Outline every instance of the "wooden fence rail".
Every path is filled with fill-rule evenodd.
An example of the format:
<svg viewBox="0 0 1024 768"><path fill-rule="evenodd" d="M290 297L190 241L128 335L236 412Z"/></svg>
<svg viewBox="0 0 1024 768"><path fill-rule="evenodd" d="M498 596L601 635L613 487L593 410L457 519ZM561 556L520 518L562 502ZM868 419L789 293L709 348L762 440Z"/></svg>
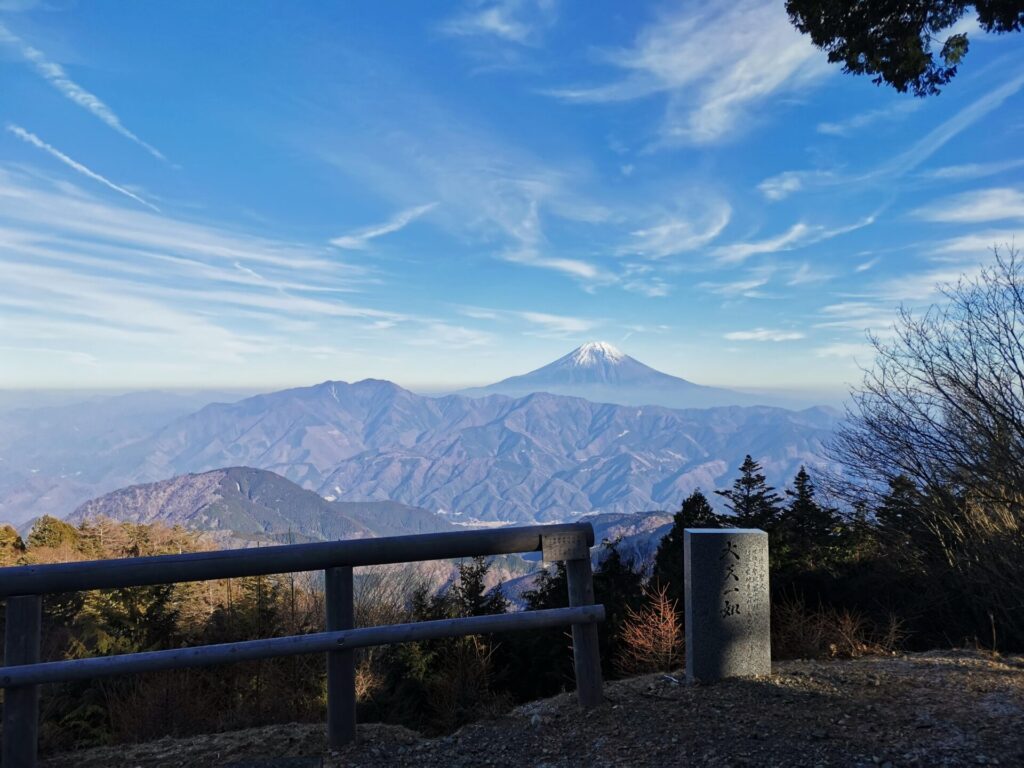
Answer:
<svg viewBox="0 0 1024 768"><path fill-rule="evenodd" d="M4 666L0 668L0 688L4 689L1 768L35 768L37 751L39 688L41 684L319 652L327 653L327 735L331 747L346 745L355 738L356 711L353 649L361 647L475 634L526 630L571 625L578 700L583 707L594 707L602 701L602 682L596 623L604 620L604 606L595 605L589 549L595 537L589 522L379 538L76 563L0 568L0 598L7 598ZM254 576L315 570L325 571L326 632L170 650L39 663L42 594ZM566 561L570 607L354 629L353 567L541 551L547 561Z"/></svg>

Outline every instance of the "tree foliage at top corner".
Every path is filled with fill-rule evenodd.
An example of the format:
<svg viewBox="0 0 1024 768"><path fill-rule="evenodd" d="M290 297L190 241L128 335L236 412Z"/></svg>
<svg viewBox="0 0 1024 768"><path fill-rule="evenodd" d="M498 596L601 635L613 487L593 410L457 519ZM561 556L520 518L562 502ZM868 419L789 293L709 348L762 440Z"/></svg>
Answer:
<svg viewBox="0 0 1024 768"><path fill-rule="evenodd" d="M969 42L967 33L952 33L951 28L973 9L981 29L990 33L1019 32L1024 26L1024 0L981 0L971 3L959 0L786 0L786 8L792 22L799 31L810 36L814 44L827 52L829 61L842 64L846 73L871 75L876 84L887 83L903 94L909 90L919 97L938 94L943 86L951 81L968 50Z"/></svg>

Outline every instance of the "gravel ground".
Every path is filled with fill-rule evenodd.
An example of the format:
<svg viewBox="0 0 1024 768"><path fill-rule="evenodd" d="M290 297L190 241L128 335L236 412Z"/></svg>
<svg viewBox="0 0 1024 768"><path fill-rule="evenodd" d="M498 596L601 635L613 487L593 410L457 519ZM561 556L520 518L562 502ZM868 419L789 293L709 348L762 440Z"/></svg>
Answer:
<svg viewBox="0 0 1024 768"><path fill-rule="evenodd" d="M948 766L981 765L1024 766L1024 657L997 657L971 652L937 652L897 657L834 661L790 661L777 663L771 678L729 681L712 686L686 686L660 674L608 683L605 707L581 713L571 693L524 705L500 717L472 724L447 737L428 739L404 728L370 724L360 726L358 744L336 753L325 750L322 725L293 724L182 739L171 739L53 756L42 762L46 768L98 768L102 766L226 768L288 768L360 766L416 766L420 768L468 766L818 766Z"/></svg>

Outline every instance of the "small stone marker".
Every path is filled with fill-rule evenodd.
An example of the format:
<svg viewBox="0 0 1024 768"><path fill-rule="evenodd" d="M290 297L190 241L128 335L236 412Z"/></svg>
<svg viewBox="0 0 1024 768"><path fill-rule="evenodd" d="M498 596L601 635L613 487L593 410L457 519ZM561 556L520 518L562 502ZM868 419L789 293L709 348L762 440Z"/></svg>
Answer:
<svg viewBox="0 0 1024 768"><path fill-rule="evenodd" d="M770 619L768 534L760 529L684 529L685 626L686 644L686 675L689 682L711 682L729 677L770 675Z"/></svg>

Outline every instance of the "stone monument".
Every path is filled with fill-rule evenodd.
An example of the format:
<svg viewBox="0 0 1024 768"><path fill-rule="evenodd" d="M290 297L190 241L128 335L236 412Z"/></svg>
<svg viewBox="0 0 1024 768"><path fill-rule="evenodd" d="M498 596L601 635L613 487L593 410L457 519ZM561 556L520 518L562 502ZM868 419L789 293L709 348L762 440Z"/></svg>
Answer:
<svg viewBox="0 0 1024 768"><path fill-rule="evenodd" d="M686 675L689 682L711 682L725 678L769 675L771 671L768 534L760 529L684 529L684 550Z"/></svg>

